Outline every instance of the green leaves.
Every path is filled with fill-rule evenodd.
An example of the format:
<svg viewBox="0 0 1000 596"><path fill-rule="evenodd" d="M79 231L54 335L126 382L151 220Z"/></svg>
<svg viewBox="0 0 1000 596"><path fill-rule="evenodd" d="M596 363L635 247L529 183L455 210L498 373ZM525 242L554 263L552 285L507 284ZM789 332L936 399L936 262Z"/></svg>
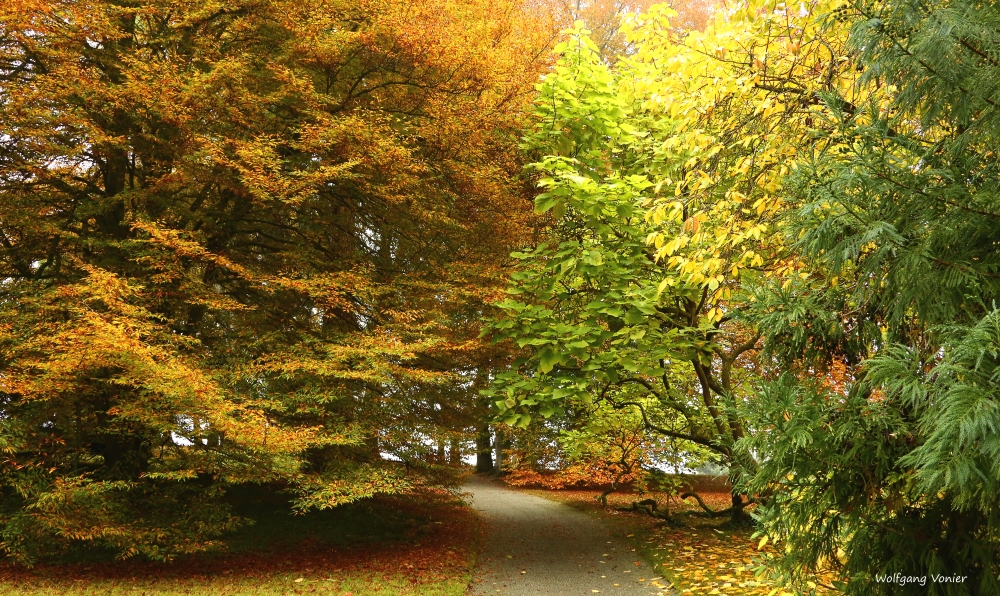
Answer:
<svg viewBox="0 0 1000 596"><path fill-rule="evenodd" d="M970 2L856 2L839 10L840 18L853 18L851 60L861 74L858 85L822 95L830 107L830 129L802 148L808 156L786 181L804 205L789 221L789 233L814 276L808 283L791 283L762 295L757 306L769 353L802 373L765 386L748 417L767 431L741 444L761 456L762 468L747 489L775 495L759 512L767 532L783 540L783 553L774 564L790 580L800 579L802 570L834 558L851 595L940 593L952 596L1000 592L1000 570L995 549L1000 518L995 495L1000 490L998 392L998 317L993 299L1000 291L996 237L1000 172L996 158L998 105L992 100L999 70L995 60L984 60L984 47L994 48L1000 20L995 6ZM959 585L903 586L871 581L888 570L914 576L958 573L967 579ZM826 371L823 384L808 380L818 370Z"/></svg>
<svg viewBox="0 0 1000 596"><path fill-rule="evenodd" d="M512 370L497 377L487 393L493 397L501 420L523 425L536 411L544 416L601 403L630 410L642 402L651 430L680 440L678 449L694 452L705 447L727 455L739 422L725 425L710 393L706 403L695 368L713 369L719 331L719 308L725 279L695 280L656 256L657 247L647 241L665 226L657 217L656 194L686 156L668 154L666 150L679 134L670 118L650 104L649 93L658 77L625 60L613 69L598 57L580 29L575 32L580 41L560 46L559 63L538 88L535 131L524 138L524 147L540 159L529 167L540 176L536 210L551 212L553 226L543 245L514 255L521 263L508 293L518 298L498 303L506 315L491 326L496 340L510 339L525 353ZM649 27L650 40L661 32L654 24ZM731 388L715 389L728 400Z"/></svg>
<svg viewBox="0 0 1000 596"><path fill-rule="evenodd" d="M922 442L900 460L899 464L915 471L914 488L924 495L947 494L959 511L977 511L997 515L995 497L1000 487L1000 403L994 390L1000 378L1000 311L993 310L973 326L950 326L937 329L942 339L941 358L930 370L924 371L919 353L910 348L897 346L878 355L869 362L867 384L884 392L917 415Z"/></svg>
<svg viewBox="0 0 1000 596"><path fill-rule="evenodd" d="M639 308L635 307L631 307L625 314L624 318L624 322L628 325L637 325L641 323L645 320L645 315Z"/></svg>
<svg viewBox="0 0 1000 596"><path fill-rule="evenodd" d="M563 359L561 355L556 352L553 348L547 347L540 352L538 356L539 366L539 371L543 373L547 373L551 372L555 365L561 363Z"/></svg>

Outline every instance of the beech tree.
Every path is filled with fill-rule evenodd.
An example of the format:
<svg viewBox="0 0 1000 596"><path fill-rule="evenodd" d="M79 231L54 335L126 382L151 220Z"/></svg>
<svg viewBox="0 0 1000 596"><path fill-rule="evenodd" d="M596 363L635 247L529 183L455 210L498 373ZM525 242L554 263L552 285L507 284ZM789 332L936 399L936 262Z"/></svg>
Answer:
<svg viewBox="0 0 1000 596"><path fill-rule="evenodd" d="M409 480L379 456L403 448L461 372L489 359L490 349L476 339L479 320L496 291L509 247L522 243L534 217L524 205L516 141L518 118L538 76L551 35L519 2L233 0L222 2L17 0L0 5L0 530L3 550L27 562L76 544L97 544L119 554L162 558L212 547L212 537L238 524L219 499L229 484L270 481L294 490L297 509L330 507L373 494L405 490Z"/></svg>

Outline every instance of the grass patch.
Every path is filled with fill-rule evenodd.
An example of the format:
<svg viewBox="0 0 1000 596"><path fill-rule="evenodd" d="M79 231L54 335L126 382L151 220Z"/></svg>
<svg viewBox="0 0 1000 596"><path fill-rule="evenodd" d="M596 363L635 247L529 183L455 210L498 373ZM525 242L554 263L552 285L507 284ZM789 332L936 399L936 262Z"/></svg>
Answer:
<svg viewBox="0 0 1000 596"><path fill-rule="evenodd" d="M414 495L375 498L323 512L292 516L282 495L259 489L248 489L231 495L236 512L257 522L228 536L224 552L181 557L167 564L137 560L109 561L77 556L75 562L47 563L28 569L8 563L0 564L0 596L98 596L184 595L189 596L325 594L360 596L461 596L468 585L478 521L472 511L448 492L427 490Z"/></svg>

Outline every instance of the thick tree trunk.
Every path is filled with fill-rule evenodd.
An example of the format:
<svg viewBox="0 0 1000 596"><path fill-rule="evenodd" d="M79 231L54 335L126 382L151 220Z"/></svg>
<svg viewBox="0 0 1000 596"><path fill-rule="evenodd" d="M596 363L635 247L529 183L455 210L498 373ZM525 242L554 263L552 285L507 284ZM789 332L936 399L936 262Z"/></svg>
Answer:
<svg viewBox="0 0 1000 596"><path fill-rule="evenodd" d="M752 523L752 519L745 509L748 503L744 501L742 495L735 492L732 495L731 523L738 525L749 525Z"/></svg>
<svg viewBox="0 0 1000 596"><path fill-rule="evenodd" d="M476 440L477 453L476 454L476 471L480 473L490 473L494 471L494 465L492 457L491 444L491 440L488 426L485 425L479 429Z"/></svg>

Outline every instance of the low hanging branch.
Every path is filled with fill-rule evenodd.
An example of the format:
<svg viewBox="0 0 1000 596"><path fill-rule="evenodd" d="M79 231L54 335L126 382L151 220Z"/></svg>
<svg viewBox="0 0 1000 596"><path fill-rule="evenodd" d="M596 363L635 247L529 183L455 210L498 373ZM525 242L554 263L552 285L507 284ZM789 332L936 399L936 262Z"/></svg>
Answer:
<svg viewBox="0 0 1000 596"><path fill-rule="evenodd" d="M650 498L639 501L633 501L629 507L622 507L616 508L620 511L626 511L643 512L652 517L659 519L670 519L670 515L668 510L658 510L658 504L655 499Z"/></svg>
<svg viewBox="0 0 1000 596"><path fill-rule="evenodd" d="M706 512L709 517L715 518L730 515L735 508L731 507L721 511L715 511L711 509L697 493L691 492L685 492L679 496L682 500L689 497L694 498L702 509Z"/></svg>
<svg viewBox="0 0 1000 596"><path fill-rule="evenodd" d="M619 483L624 476L627 472L627 470L621 470L616 476L609 489L606 489L597 499L601 502L602 506L607 507L607 496L616 491Z"/></svg>
<svg viewBox="0 0 1000 596"><path fill-rule="evenodd" d="M716 511L710 508L698 494L693 492L686 492L680 495L680 499L685 499L690 497L696 500L699 505L709 517L713 518L724 517L743 510L748 505L755 503L755 499L751 499L742 502L739 506L733 506L720 511Z"/></svg>

